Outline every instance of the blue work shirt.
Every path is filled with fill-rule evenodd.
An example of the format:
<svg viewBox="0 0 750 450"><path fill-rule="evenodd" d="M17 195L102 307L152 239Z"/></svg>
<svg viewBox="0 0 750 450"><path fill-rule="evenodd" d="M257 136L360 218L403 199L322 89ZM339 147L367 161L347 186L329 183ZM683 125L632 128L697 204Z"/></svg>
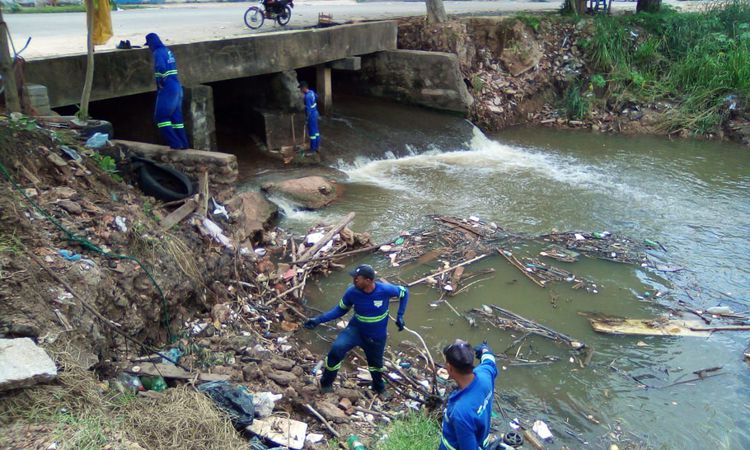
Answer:
<svg viewBox="0 0 750 450"><path fill-rule="evenodd" d="M480 364L473 371L475 377L471 384L462 389L455 391L449 396L443 419L441 441L439 450L477 450L483 448L489 436L492 406L494 399L494 382L497 375L497 369L494 356L490 353L483 353Z"/></svg>
<svg viewBox="0 0 750 450"><path fill-rule="evenodd" d="M178 77L178 73L175 58L171 50L163 44L158 36L154 33L150 33L146 38L149 48L152 52L154 61L154 74L158 91L164 88L173 89L181 87Z"/></svg>
<svg viewBox="0 0 750 450"><path fill-rule="evenodd" d="M317 96L314 91L309 90L304 94L304 99L306 114L309 116L313 112L317 113Z"/></svg>
<svg viewBox="0 0 750 450"><path fill-rule="evenodd" d="M362 336L377 339L385 339L387 335L387 329L390 299L397 296L400 301L397 317L402 317L405 312L409 296L409 292L407 288L382 282L375 282L375 289L370 293L366 293L352 285L348 288L338 304L330 310L320 316L321 323L331 321L343 316L353 307L355 313L348 326L357 327Z"/></svg>

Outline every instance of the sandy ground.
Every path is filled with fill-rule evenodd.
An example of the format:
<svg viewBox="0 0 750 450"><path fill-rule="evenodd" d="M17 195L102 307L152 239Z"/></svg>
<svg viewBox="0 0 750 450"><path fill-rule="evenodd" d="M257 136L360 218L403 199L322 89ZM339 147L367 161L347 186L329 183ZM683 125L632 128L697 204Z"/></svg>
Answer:
<svg viewBox="0 0 750 450"><path fill-rule="evenodd" d="M345 21L355 19L386 19L426 14L423 2L379 2L357 3L352 0L301 0L296 2L291 22L286 28L267 22L260 30L254 31L246 27L243 21L244 10L256 3L233 3L171 4L145 8L116 11L112 14L114 36L106 45L98 46L96 50L113 49L120 40L130 40L133 45L143 44L145 33L158 32L167 44L171 44L249 36L255 33L278 31L312 26L317 23L319 13L332 14L335 21ZM15 46L19 50L28 38L32 38L30 45L21 55L27 59L81 53L86 51L85 13L59 13L55 14L7 14L5 18L8 23ZM461 15L480 14L505 14L523 11L549 11L559 9L560 2L496 0L492 1L448 1L444 3L448 13ZM635 10L635 2L613 2L613 10L621 11ZM678 7L692 7L701 2L665 0L665 3Z"/></svg>

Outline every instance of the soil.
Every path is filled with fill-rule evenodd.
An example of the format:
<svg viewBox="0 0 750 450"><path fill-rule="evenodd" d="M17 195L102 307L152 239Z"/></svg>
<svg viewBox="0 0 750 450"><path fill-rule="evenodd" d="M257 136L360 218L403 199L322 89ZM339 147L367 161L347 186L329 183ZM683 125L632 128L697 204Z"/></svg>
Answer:
<svg viewBox="0 0 750 450"><path fill-rule="evenodd" d="M614 99L608 96L606 90L591 88L582 94L591 105L590 113L584 118L570 120L563 109L563 98L567 89L576 83L587 82L591 74L585 53L578 44L582 39L589 38L594 30L591 21L581 21L576 24L558 17L539 16L534 29L517 17L489 17L456 19L440 24L427 24L425 17L402 19L399 23L398 47L403 49L450 52L458 55L465 83L475 100L470 111L470 119L481 128L490 132L517 125L541 126L568 129L586 129L596 132L632 134L668 134L672 137L692 137L688 130L671 131L662 125L674 107L666 101L644 102L633 99ZM725 139L750 146L750 117L737 109L725 123L721 131L703 137Z"/></svg>

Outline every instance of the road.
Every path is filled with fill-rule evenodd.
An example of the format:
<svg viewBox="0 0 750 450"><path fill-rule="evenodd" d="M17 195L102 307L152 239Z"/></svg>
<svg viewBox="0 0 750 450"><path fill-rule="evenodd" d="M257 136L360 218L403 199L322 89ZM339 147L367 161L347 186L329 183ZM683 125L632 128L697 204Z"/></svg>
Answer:
<svg viewBox="0 0 750 450"><path fill-rule="evenodd" d="M255 31L248 29L243 22L244 11L253 3L206 3L174 4L112 12L114 36L106 45L97 46L97 50L113 49L120 40L128 39L134 45L143 43L145 34L156 31L167 44L181 43L248 36L260 32L267 32L311 26L317 23L319 13L331 13L337 23L355 19L386 19L421 15L425 15L425 4L421 2L377 2L357 3L352 0L298 0L295 6L290 24L286 28L266 22L261 30ZM86 52L85 13L49 13L44 14L6 14L5 19L8 23L16 48L20 49L29 37L33 39L21 56L28 59ZM463 15L505 14L523 11L549 11L558 9L561 2L496 0L492 1L444 1L447 14ZM635 2L615 2L613 10L635 10ZM678 2L674 0L664 0L669 4L685 6L696 2Z"/></svg>

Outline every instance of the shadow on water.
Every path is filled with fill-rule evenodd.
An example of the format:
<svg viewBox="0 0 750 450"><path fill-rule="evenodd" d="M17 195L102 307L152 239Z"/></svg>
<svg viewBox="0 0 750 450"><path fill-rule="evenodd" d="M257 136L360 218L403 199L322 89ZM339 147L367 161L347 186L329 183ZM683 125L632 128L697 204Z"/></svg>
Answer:
<svg viewBox="0 0 750 450"><path fill-rule="evenodd" d="M611 336L594 333L580 311L647 319L667 313L664 306L681 299L700 309L725 303L738 311L750 310L750 200L750 153L744 148L722 143L666 140L652 137L627 137L537 129L515 129L488 138L462 119L371 99L337 98L335 114L321 122L326 164L314 171L336 177L345 185L344 198L324 211L302 213L291 210L282 226L300 231L321 220L333 221L349 211L356 211L355 230L372 232L376 241L392 238L400 231L424 226L426 214L475 215L517 232L540 233L556 230L607 230L640 240L653 239L666 245L668 263L686 269L675 273L656 273L640 267L587 259L564 267L598 283L599 294L576 291L565 285L540 290L500 257L487 258L468 269L495 268L495 276L450 301L462 313L485 304L497 304L581 340L596 349L590 367L569 362L569 351L540 338L529 338L518 354L528 359L558 358L554 364L505 368L496 382L506 412L546 420L557 439L549 448L609 447L608 429L619 426L657 448L750 448L750 375L741 355L749 335L740 333L718 333L708 338ZM486 338L500 352L519 336L481 323L473 328L445 306L430 307L440 294L424 286L414 287L406 321L425 336L435 356L443 345L459 336L475 342ZM307 294L310 305L324 310L332 306L350 281L343 271L323 280ZM376 255L364 259L390 280L414 280L434 267L390 267L386 259ZM241 159L241 167L248 172L247 186L256 186L264 180L290 176L289 170L274 163L265 165ZM645 384L665 385L695 370L722 365L726 375L664 389L647 389L630 376L643 376ZM657 303L643 293L667 290L669 299ZM393 331L389 339L394 347L407 337ZM531 252L534 247L520 244L516 252ZM292 176L309 173L308 169L292 169ZM567 433L580 433L587 446ZM319 342L317 349L324 352L328 345Z"/></svg>

